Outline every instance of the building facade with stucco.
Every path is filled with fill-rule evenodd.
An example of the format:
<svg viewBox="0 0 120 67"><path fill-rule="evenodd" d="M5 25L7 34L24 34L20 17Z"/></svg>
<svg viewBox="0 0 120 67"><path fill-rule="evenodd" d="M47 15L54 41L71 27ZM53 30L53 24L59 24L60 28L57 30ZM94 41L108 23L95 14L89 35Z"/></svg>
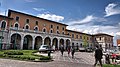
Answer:
<svg viewBox="0 0 120 67"><path fill-rule="evenodd" d="M45 19L41 18L31 15L16 11L12 10L8 10L8 16L4 16L0 15L0 45L1 43L0 48L3 49L37 49L43 44L49 45L53 47L57 50L59 49L60 45L64 45L64 48L67 49L67 46L76 45L74 46L83 47L90 47L94 48L96 44L97 45L100 45L105 48L108 49L107 47L109 44L109 48L111 48L113 44L113 36L106 34L101 33L101 35L96 35L98 34L93 35L80 32L66 29L66 28L68 25L61 23ZM108 44L107 45L107 46L104 45ZM100 38L101 40L98 39Z"/></svg>

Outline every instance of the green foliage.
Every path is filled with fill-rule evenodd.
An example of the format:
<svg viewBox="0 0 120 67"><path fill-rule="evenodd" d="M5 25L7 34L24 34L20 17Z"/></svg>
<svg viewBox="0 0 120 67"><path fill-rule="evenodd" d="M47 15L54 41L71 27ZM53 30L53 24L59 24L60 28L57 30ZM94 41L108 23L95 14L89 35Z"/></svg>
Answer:
<svg viewBox="0 0 120 67"><path fill-rule="evenodd" d="M20 51L5 51L4 54L11 55L22 55L24 54Z"/></svg>
<svg viewBox="0 0 120 67"><path fill-rule="evenodd" d="M37 55L33 54L38 51L34 50L3 50L1 51L0 52L0 58L9 58L21 60L34 61L36 60L34 59L38 59L38 61L42 62L40 61L44 61L48 60L46 61L51 60L51 58L47 56Z"/></svg>
<svg viewBox="0 0 120 67"><path fill-rule="evenodd" d="M103 67L120 67L120 65L116 65L110 64L104 64Z"/></svg>

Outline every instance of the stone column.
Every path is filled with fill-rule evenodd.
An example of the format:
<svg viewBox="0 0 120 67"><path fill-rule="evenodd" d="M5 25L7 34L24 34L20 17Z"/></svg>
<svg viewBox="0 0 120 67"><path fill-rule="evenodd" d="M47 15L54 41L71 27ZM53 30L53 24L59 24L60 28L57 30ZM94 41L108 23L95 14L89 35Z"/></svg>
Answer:
<svg viewBox="0 0 120 67"><path fill-rule="evenodd" d="M52 38L51 41L50 45L52 46Z"/></svg>
<svg viewBox="0 0 120 67"><path fill-rule="evenodd" d="M59 42L59 38L58 40L58 51L59 49L60 45Z"/></svg>
<svg viewBox="0 0 120 67"><path fill-rule="evenodd" d="M64 48L66 51L66 40L64 40Z"/></svg>
<svg viewBox="0 0 120 67"><path fill-rule="evenodd" d="M34 51L35 40L34 36L33 38L32 43L32 48Z"/></svg>
<svg viewBox="0 0 120 67"><path fill-rule="evenodd" d="M44 44L44 39L43 37L42 44L43 46Z"/></svg>
<svg viewBox="0 0 120 67"><path fill-rule="evenodd" d="M24 37L21 37L21 43L20 48L22 51L23 47Z"/></svg>

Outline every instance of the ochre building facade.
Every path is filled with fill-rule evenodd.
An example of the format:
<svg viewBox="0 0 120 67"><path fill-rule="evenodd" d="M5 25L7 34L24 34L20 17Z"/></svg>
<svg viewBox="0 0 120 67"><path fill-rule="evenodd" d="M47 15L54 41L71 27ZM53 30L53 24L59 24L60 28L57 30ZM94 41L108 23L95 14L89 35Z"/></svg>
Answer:
<svg viewBox="0 0 120 67"><path fill-rule="evenodd" d="M80 32L66 29L66 28L68 25L61 23L45 19L41 18L31 15L16 11L12 10L8 10L8 16L4 16L0 15L0 39L1 43L0 48L3 49L39 49L39 47L43 44L52 46L54 49L58 50L60 47L60 45L64 45L64 47L66 50L68 46L74 45L78 47L90 47L94 48L96 44L97 45L101 46L104 49L108 49L112 48L113 44L113 36L107 34L101 33L95 34L93 35Z"/></svg>

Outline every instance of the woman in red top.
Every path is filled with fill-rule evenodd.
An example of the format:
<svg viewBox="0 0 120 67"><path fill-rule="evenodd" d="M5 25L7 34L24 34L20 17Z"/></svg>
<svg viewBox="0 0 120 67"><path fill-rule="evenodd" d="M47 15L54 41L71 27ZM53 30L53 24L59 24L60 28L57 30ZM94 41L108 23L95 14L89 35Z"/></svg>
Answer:
<svg viewBox="0 0 120 67"><path fill-rule="evenodd" d="M112 53L112 62L115 62L116 60L116 54Z"/></svg>

